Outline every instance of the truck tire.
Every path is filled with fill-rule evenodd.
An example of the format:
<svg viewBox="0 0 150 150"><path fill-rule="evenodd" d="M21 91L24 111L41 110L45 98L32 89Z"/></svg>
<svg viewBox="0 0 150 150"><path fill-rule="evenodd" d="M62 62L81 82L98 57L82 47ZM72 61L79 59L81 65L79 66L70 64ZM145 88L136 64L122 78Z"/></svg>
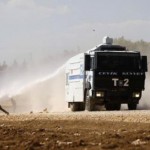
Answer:
<svg viewBox="0 0 150 150"><path fill-rule="evenodd" d="M92 99L89 95L89 91L87 89L86 94L85 106L85 110L89 111L93 111L94 109L94 103Z"/></svg>
<svg viewBox="0 0 150 150"><path fill-rule="evenodd" d="M79 110L79 103L70 103L70 107L71 111L74 111L72 112L77 111Z"/></svg>
<svg viewBox="0 0 150 150"><path fill-rule="evenodd" d="M110 103L106 103L105 106L106 110L120 110L121 106L121 104L116 104Z"/></svg>
<svg viewBox="0 0 150 150"><path fill-rule="evenodd" d="M128 103L128 109L131 110L136 110L137 106L137 103Z"/></svg>
<svg viewBox="0 0 150 150"><path fill-rule="evenodd" d="M86 101L86 108L84 108L88 111L93 111L94 109L94 104L91 98L87 98Z"/></svg>

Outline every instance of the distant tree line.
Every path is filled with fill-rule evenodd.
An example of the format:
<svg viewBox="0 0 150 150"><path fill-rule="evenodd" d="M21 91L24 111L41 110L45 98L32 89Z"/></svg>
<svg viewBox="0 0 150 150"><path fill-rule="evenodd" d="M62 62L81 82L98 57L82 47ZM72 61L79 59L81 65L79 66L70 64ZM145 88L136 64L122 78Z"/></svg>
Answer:
<svg viewBox="0 0 150 150"><path fill-rule="evenodd" d="M150 49L150 42L148 42L141 40L133 42L133 41L125 39L122 35L122 37L114 39L114 43L117 44L124 46L125 46L130 50L134 50L145 51L149 51Z"/></svg>

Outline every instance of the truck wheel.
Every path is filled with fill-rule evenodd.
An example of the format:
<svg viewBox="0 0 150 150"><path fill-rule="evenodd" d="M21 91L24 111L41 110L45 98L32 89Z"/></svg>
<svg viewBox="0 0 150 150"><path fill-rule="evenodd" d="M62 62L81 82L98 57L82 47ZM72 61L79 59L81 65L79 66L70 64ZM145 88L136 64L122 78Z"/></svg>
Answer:
<svg viewBox="0 0 150 150"><path fill-rule="evenodd" d="M77 103L70 103L71 112L72 111L78 111L79 109L79 104Z"/></svg>
<svg viewBox="0 0 150 150"><path fill-rule="evenodd" d="M135 103L128 103L128 109L131 110L136 110L137 106L137 104Z"/></svg>
<svg viewBox="0 0 150 150"><path fill-rule="evenodd" d="M89 111L93 111L94 109L94 104L91 98L87 98L86 101L86 108L85 109Z"/></svg>
<svg viewBox="0 0 150 150"><path fill-rule="evenodd" d="M92 111L94 110L94 103L92 99L89 95L89 91L86 91L86 95L85 104L85 110Z"/></svg>

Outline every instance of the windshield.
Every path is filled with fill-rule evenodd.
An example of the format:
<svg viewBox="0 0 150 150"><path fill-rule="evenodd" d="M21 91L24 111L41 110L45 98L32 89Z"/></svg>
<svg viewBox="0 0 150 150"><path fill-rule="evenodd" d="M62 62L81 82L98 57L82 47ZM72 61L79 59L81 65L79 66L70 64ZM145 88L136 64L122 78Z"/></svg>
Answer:
<svg viewBox="0 0 150 150"><path fill-rule="evenodd" d="M139 53L130 53L132 54L128 53L97 53L97 61L96 65L97 64L96 68L104 71L139 71L140 67L140 57Z"/></svg>

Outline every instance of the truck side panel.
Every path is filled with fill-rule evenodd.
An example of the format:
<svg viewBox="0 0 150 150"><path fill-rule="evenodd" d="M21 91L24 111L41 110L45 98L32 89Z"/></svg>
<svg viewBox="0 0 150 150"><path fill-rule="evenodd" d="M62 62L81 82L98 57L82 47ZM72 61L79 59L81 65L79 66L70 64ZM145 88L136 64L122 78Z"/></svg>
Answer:
<svg viewBox="0 0 150 150"><path fill-rule="evenodd" d="M67 63L66 66L66 87L65 85L66 90L64 91L66 91L65 95L67 103L68 102L83 102L84 100L84 53L80 54L71 58Z"/></svg>

